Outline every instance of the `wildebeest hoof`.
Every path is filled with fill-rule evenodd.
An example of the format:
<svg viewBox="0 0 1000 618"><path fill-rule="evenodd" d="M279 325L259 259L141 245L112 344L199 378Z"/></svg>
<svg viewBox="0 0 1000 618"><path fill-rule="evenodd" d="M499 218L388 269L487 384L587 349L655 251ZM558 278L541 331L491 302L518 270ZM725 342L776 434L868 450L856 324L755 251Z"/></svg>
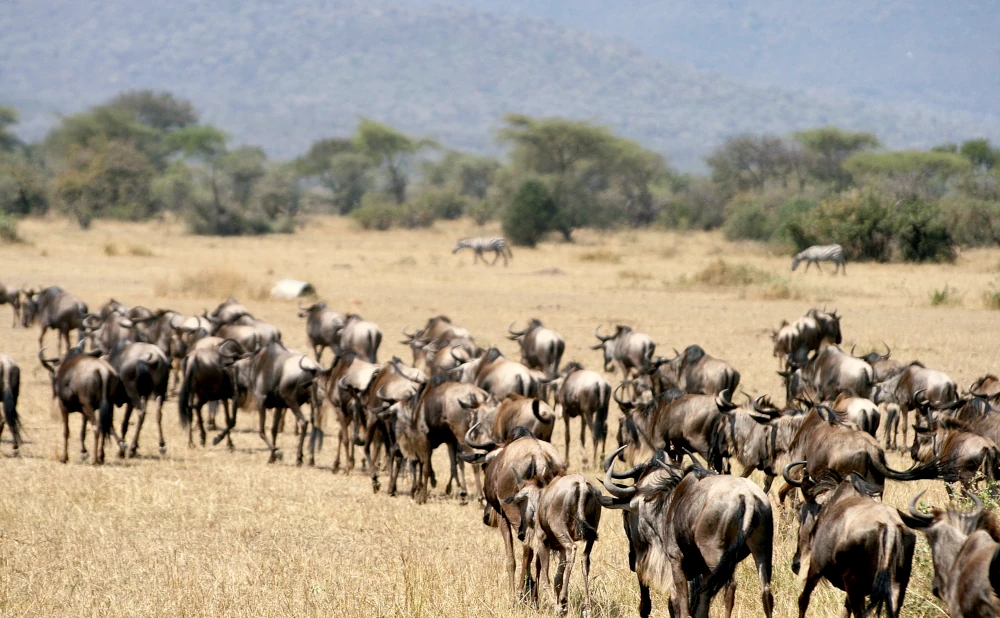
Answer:
<svg viewBox="0 0 1000 618"><path fill-rule="evenodd" d="M129 448L127 452L127 458L135 458L137 454L137 449L135 448Z"/></svg>
<svg viewBox="0 0 1000 618"><path fill-rule="evenodd" d="M297 456L296 461L296 466L302 466L304 462L304 460L302 456Z"/></svg>
<svg viewBox="0 0 1000 618"><path fill-rule="evenodd" d="M373 493L377 493L381 490L380 489L381 486L379 481L373 479L372 485L373 491Z"/></svg>
<svg viewBox="0 0 1000 618"><path fill-rule="evenodd" d="M89 452L85 451L81 451L81 461L87 461L89 457Z"/></svg>
<svg viewBox="0 0 1000 618"><path fill-rule="evenodd" d="M468 504L468 495L466 491L461 491L459 494L459 501L460 505L464 505L463 506Z"/></svg>
<svg viewBox="0 0 1000 618"><path fill-rule="evenodd" d="M167 448L166 445L161 445L159 448L159 452L161 456L165 456L167 452Z"/></svg>
<svg viewBox="0 0 1000 618"><path fill-rule="evenodd" d="M308 461L308 466L311 467L315 466L315 461L314 457L310 457Z"/></svg>

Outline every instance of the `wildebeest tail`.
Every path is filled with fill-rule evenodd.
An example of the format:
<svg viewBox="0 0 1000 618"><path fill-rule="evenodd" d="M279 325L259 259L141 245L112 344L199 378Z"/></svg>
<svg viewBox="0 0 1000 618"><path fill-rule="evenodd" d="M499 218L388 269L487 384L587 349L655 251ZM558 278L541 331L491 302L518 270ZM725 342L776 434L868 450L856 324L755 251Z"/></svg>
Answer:
<svg viewBox="0 0 1000 618"><path fill-rule="evenodd" d="M719 473L723 472L725 455L727 450L727 437L723 426L724 418L720 413L713 422L709 432L709 440L708 461L712 469Z"/></svg>
<svg viewBox="0 0 1000 618"><path fill-rule="evenodd" d="M148 365L146 361L139 359L136 363L135 373L136 387L137 392L142 396L152 393L153 387L153 378Z"/></svg>
<svg viewBox="0 0 1000 618"><path fill-rule="evenodd" d="M878 552L877 556L878 567L872 587L868 612L874 611L876 615L880 614L885 606L887 616L893 618L897 615L898 609L893 607L892 584L892 574L898 558L895 544L895 526L890 527L884 524L880 526Z"/></svg>
<svg viewBox="0 0 1000 618"><path fill-rule="evenodd" d="M873 458L873 467L882 475L887 478L898 481L930 480L940 478L948 482L954 482L958 480L957 469L952 461L936 459L929 462L916 465L906 471L898 471L889 467L885 459L884 451L879 450L879 457Z"/></svg>
<svg viewBox="0 0 1000 618"><path fill-rule="evenodd" d="M369 348L371 351L371 356L368 362L377 363L377 353L381 343L382 335L381 331L376 331L373 333L369 332Z"/></svg>
<svg viewBox="0 0 1000 618"><path fill-rule="evenodd" d="M735 393L740 383L741 376L737 370L732 370L727 372L725 383L726 383L724 388L729 391L730 394Z"/></svg>
<svg viewBox="0 0 1000 618"><path fill-rule="evenodd" d="M111 434L113 422L113 408L110 397L110 388L111 386L109 376L104 376L100 370L96 372L97 379L101 381L101 397L99 405L98 423L101 436L105 437Z"/></svg>
<svg viewBox="0 0 1000 618"><path fill-rule="evenodd" d="M11 365L3 378L2 382L4 387L3 398L3 404L4 422L11 431L15 446L21 443L21 425L16 406L19 393L20 369L15 365Z"/></svg>
<svg viewBox="0 0 1000 618"><path fill-rule="evenodd" d="M589 541L596 541L598 537L598 533L596 527L596 522L592 522L588 521L587 514L588 510L592 513L600 513L602 508L597 497L586 484L578 484L575 490L574 501L577 506L577 511L575 517L575 532L578 538Z"/></svg>
<svg viewBox="0 0 1000 618"><path fill-rule="evenodd" d="M560 363L565 350L565 342L560 339L551 343L550 356L554 360L550 378L554 378L558 376Z"/></svg>
<svg viewBox="0 0 1000 618"><path fill-rule="evenodd" d="M183 368L183 379L178 400L178 406L179 418L182 428L188 428L192 420L192 412L190 402L190 390L192 377L196 369L197 359L192 359L190 364L186 364Z"/></svg>
<svg viewBox="0 0 1000 618"><path fill-rule="evenodd" d="M594 422L592 431L594 443L596 444L606 439L607 427L606 425L609 407L610 395L610 388L603 383L598 390L591 392L592 401L590 402L591 408L594 412Z"/></svg>
<svg viewBox="0 0 1000 618"><path fill-rule="evenodd" d="M706 603L723 588L732 578L745 550L746 541L758 524L759 516L757 510L748 506L746 497L742 496L736 512L735 521L739 522L739 528L735 537L723 553L717 565L701 583L692 587L691 594L691 615L698 615L699 607L703 598Z"/></svg>
<svg viewBox="0 0 1000 618"><path fill-rule="evenodd" d="M989 567L989 581L995 592L1000 591L1000 546L998 546L993 555Z"/></svg>

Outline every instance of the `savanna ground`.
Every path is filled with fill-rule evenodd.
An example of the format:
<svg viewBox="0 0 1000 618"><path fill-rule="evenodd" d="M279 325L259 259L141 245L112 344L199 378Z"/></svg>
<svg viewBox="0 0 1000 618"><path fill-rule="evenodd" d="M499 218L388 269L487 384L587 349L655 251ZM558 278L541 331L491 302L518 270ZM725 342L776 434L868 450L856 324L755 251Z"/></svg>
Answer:
<svg viewBox="0 0 1000 618"><path fill-rule="evenodd" d="M969 251L953 265L849 265L848 277L789 272L789 259L753 245L733 245L714 234L653 232L579 233L574 244L547 243L534 250L516 249L510 268L473 266L471 253L450 254L455 238L491 232L460 221L421 231L361 232L343 219L315 218L298 235L232 239L191 237L172 224L98 223L86 233L65 221L25 221L20 226L27 243L0 247L4 281L15 284L58 284L82 296L94 310L111 296L129 304L197 313L233 293L259 317L279 325L288 346L305 350L305 333L293 301L270 300L266 292L278 278L308 279L334 309L357 312L381 325L386 337L379 357L410 356L396 334L440 312L516 359L516 346L504 337L508 323L536 317L562 333L568 344L565 358L599 368L600 354L589 349L595 324L627 323L652 335L663 354L695 342L737 365L749 393L781 393L769 334L783 318L795 319L812 306L836 307L843 316L844 346L868 350L886 340L900 360L918 358L966 385L983 372L997 371L996 313L983 301L998 275L999 250ZM512 604L503 574L504 557L500 535L481 524L481 509L442 495L443 479L426 506L417 506L406 496L373 495L368 478L358 468L350 475L330 473L334 426L315 468L295 468L290 431L280 437L286 460L269 466L251 414L240 414L235 453L220 447L187 449L172 400L165 406L166 458L156 455L155 428L147 417L138 460L110 458L103 468L79 463L79 414L71 418L70 464L56 463L61 437L47 375L36 360L38 329L10 329L8 307L0 307L0 350L13 355L22 367L21 411L28 441L14 460L5 435L0 464L0 613L4 616L419 616L536 616L535 610ZM593 562L594 616L635 616L639 595L618 512L604 512ZM777 617L794 616L800 586L789 567L796 536L787 514L777 519L773 582ZM930 591L929 550L921 537L904 615L944 615ZM762 615L757 580L747 562L739 568L738 617ZM886 501L902 507L913 491L929 486L929 502L945 501L940 483L888 483ZM843 594L824 584L813 597L810 616L839 616ZM583 593L579 565L571 587L571 611L576 613ZM444 449L434 459L439 480L447 475ZM666 595L656 595L654 613L667 616ZM951 289L944 302L932 307L932 292ZM570 469L580 468L579 446L573 444ZM609 423L613 437L620 413L614 408ZM554 442L562 445L562 422L557 422ZM895 467L908 467L908 460L893 454Z"/></svg>

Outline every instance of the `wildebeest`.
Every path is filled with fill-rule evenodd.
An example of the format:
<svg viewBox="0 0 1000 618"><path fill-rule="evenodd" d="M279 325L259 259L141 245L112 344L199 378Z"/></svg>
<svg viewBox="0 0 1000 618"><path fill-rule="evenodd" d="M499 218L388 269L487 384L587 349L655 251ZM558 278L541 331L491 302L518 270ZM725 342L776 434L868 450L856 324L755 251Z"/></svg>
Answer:
<svg viewBox="0 0 1000 618"><path fill-rule="evenodd" d="M765 395L761 395L741 407L731 409L719 408L723 416L723 421L716 430L724 432L730 455L736 457L743 469L741 476L745 478L759 468L765 475L764 492L768 493L776 475L775 466L776 442L781 413L771 403Z"/></svg>
<svg viewBox="0 0 1000 618"><path fill-rule="evenodd" d="M37 321L41 323L41 332L39 338L39 348L43 347L46 331L53 328L59 332L57 350L61 353L63 341L67 350L71 347L69 333L74 329L78 331L78 341L84 337L84 326L83 321L88 312L87 305L78 297L57 286L53 286L25 296L22 309L22 325L27 327Z"/></svg>
<svg viewBox="0 0 1000 618"><path fill-rule="evenodd" d="M777 331L772 331L772 339L774 343L774 356L778 357L781 364L790 359L801 362L811 353L817 352L826 344L834 344L839 345L843 342L840 326L841 317L837 315L836 309L831 313L812 308L806 315L791 324L784 321Z"/></svg>
<svg viewBox="0 0 1000 618"><path fill-rule="evenodd" d="M293 412L298 426L298 438L296 464L301 465L304 459L303 448L312 415L308 418L301 412L301 405L308 403L312 407L318 405L313 396L315 379L325 372L312 360L300 353L288 350L280 342L274 342L257 351L248 357L237 360L233 366L240 392L246 389L246 399L255 402L258 415L258 434L269 450L268 463L273 463L282 455L277 446L277 436L283 415L288 408ZM269 408L274 410L270 440L266 433L266 413ZM216 444L233 429L229 423L222 433L215 440Z"/></svg>
<svg viewBox="0 0 1000 618"><path fill-rule="evenodd" d="M885 439L886 447L897 448L897 431L901 423L903 434L903 443L907 442L909 412L918 408L917 394L923 392L922 396L933 408L942 408L959 400L957 384L945 373L927 368L921 363L914 361L898 374L882 382L873 384L870 397L876 404L886 404L888 412L885 422Z"/></svg>
<svg viewBox="0 0 1000 618"><path fill-rule="evenodd" d="M21 315L21 289L12 286L0 283L0 305L8 304L11 306L13 315L12 324L12 328L16 328Z"/></svg>
<svg viewBox="0 0 1000 618"><path fill-rule="evenodd" d="M977 617L987 618L1000 615L1000 599L991 581L996 575L997 556L1000 551L1000 527L995 516L984 508L982 501L973 494L965 492L975 505L972 511L964 513L951 509L932 508L928 515L916 509L923 491L911 498L907 512L898 511L905 525L922 532L926 536L931 549L934 572L932 587L934 594L944 602L950 616Z"/></svg>
<svg viewBox="0 0 1000 618"><path fill-rule="evenodd" d="M554 479L565 474L565 466L554 447L549 443L538 439L525 427L517 427L501 445L491 441L476 443L467 433L465 442L470 448L485 452L462 454L463 459L471 464L484 464L484 494L487 504L484 513L484 523L492 527L498 527L503 537L507 562L506 566L509 584L516 598L531 598L534 593L534 580L532 576L532 563L534 551L530 543L522 543L521 577L522 585L519 590L515 579L516 563L514 551L514 537L521 527L522 508L507 500L518 494L525 482L534 481L540 486L545 486ZM470 434L477 428L471 427Z"/></svg>
<svg viewBox="0 0 1000 618"><path fill-rule="evenodd" d="M592 350L602 350L604 367L605 372L613 372L613 366L617 366L623 374L623 380L628 380L633 373L648 373L656 347L649 334L634 332L630 326L617 325L615 334L603 337L600 333L600 326L595 328L594 335L601 342L591 347Z"/></svg>
<svg viewBox="0 0 1000 618"><path fill-rule="evenodd" d="M996 400L1000 395L1000 379L992 374L988 374L979 378L969 386L968 391L973 396Z"/></svg>
<svg viewBox="0 0 1000 618"><path fill-rule="evenodd" d="M321 386L327 399L332 405L340 428L336 453L332 468L335 473L340 470L341 451L344 450L345 472L352 470L354 466L354 447L365 444L359 436L363 403L359 400L358 395L367 392L371 382L380 371L380 367L361 358L353 352L336 351L335 356L325 380L321 380ZM322 434L314 429L317 440ZM315 424L322 427L322 421ZM353 425L353 439L351 430Z"/></svg>
<svg viewBox="0 0 1000 618"><path fill-rule="evenodd" d="M820 478L825 470L832 470L842 477L855 473L868 482L882 489L887 478L899 481L907 481L938 478L943 475L950 479L954 477L954 473L946 466L937 461L917 465L905 471L898 471L889 467L885 454L875 438L869 434L840 422L833 411L825 406L818 406L807 413L788 449L787 456L794 461L807 461L805 472L812 478ZM781 502L793 486L786 484L779 492L778 497Z"/></svg>
<svg viewBox="0 0 1000 618"><path fill-rule="evenodd" d="M38 353L38 358L44 368L50 372L53 396L58 401L63 425L63 450L60 462L66 463L68 459L69 413L80 412L83 418L81 428L81 458L86 459L88 455L85 443L87 422L93 425L94 447L94 464L104 464L104 443L107 436L113 436L118 444L121 457L125 452L125 442L118 436L114 426L114 402L118 397L120 381L116 372L107 361L94 356L97 352L85 353L81 345L70 349L63 358L45 359L43 347Z"/></svg>
<svg viewBox="0 0 1000 618"><path fill-rule="evenodd" d="M978 472L987 480L992 481L1000 480L1000 449L994 441L987 437L975 433L970 426L960 420L943 415L937 415L927 427L915 427L915 436L910 452L914 461L927 462L934 460L946 460L952 463L962 484L967 489L971 488Z"/></svg>
<svg viewBox="0 0 1000 618"><path fill-rule="evenodd" d="M881 416L878 406L872 401L866 398L854 396L847 392L842 392L836 397L831 406L834 411L856 425L863 431L877 438L877 433L881 420Z"/></svg>
<svg viewBox="0 0 1000 618"><path fill-rule="evenodd" d="M640 592L639 616L645 618L651 613L650 587L671 592L671 616L707 618L711 601L720 590L725 589L726 618L731 616L736 593L735 568L748 556L753 555L762 589L761 599L765 617L770 618L773 612L773 597L770 584L772 567L773 519L770 502L762 490L748 479L718 474L696 465L683 470L665 461L659 452L648 462L616 476L639 478L634 486L626 487L613 483L612 462L620 449L605 460L604 486L614 498L601 497L603 507L623 510L626 535L629 541L629 565L638 577Z"/></svg>
<svg viewBox="0 0 1000 618"><path fill-rule="evenodd" d="M550 441L554 428L555 415L547 403L537 398L523 396L511 393L499 401L494 396L470 406L474 411L475 423L480 425L480 431L487 434L491 441L502 443L518 427L524 427L530 430L536 438L545 441Z"/></svg>
<svg viewBox="0 0 1000 618"><path fill-rule="evenodd" d="M208 319L213 323L219 325L231 324L246 316L252 318L253 316L245 306L241 304L233 297L229 297L217 306L217 308L210 313L206 313L204 317Z"/></svg>
<svg viewBox="0 0 1000 618"><path fill-rule="evenodd" d="M520 346L522 364L530 368L542 371L550 378L555 378L558 373L560 361L565 350L565 343L563 339L556 331L546 327L537 319L532 318L525 330L519 331L513 330L513 322L508 328L508 338L518 342Z"/></svg>
<svg viewBox="0 0 1000 618"><path fill-rule="evenodd" d="M870 392L873 381L873 372L871 366L863 360L846 353L834 344L825 347L812 357L800 362L789 359L792 371L778 373L784 378L786 386L786 404L791 405L794 401L801 400L804 393L817 397L821 400L834 400L842 393L847 392L862 396Z"/></svg>
<svg viewBox="0 0 1000 618"><path fill-rule="evenodd" d="M19 454L22 432L21 423L17 408L20 385L20 370L13 358L0 352L0 393L2 397L0 404L3 408L3 414L0 418L0 436L5 426L9 429L12 439L12 451L15 456Z"/></svg>
<svg viewBox="0 0 1000 618"><path fill-rule="evenodd" d="M382 332L374 323L367 321L356 314L350 313L345 316L345 324L339 332L339 348L345 352L353 352L370 363L377 363L377 353L382 340Z"/></svg>
<svg viewBox="0 0 1000 618"><path fill-rule="evenodd" d="M591 609L590 580L590 555L597 538L601 512L601 489L597 484L580 474L555 477L548 485L542 486L536 478L523 483L521 490L507 501L522 508L521 528L518 532L519 540L533 542L539 559L539 597L549 586L549 565L551 552L557 552L559 556L552 599L558 611L562 615L567 613L569 584L577 553L577 542L584 542L583 567L585 598L581 611L582 616L589 617Z"/></svg>
<svg viewBox="0 0 1000 618"><path fill-rule="evenodd" d="M675 462L679 462L685 452L691 451L700 455L717 471L729 473L729 451L725 432L720 430L724 419L722 413L736 407L728 398L727 392L717 396L688 394L675 388L648 402L638 402L620 399L617 391L622 389L624 383L614 390L613 396L625 416L620 427L619 440L625 447L625 460L631 463L647 459L654 451L665 450Z"/></svg>
<svg viewBox="0 0 1000 618"><path fill-rule="evenodd" d="M134 323L122 313L116 312L109 312L104 316L89 314L83 320L83 325L86 330L91 341L92 348L100 351L105 354L109 353L119 341L128 339L133 341L133 333Z"/></svg>
<svg viewBox="0 0 1000 618"><path fill-rule="evenodd" d="M607 422L611 391L611 387L607 380L597 372L586 370L578 363L571 363L565 367L559 380L560 384L555 396L555 404L562 407L561 413L565 424L565 461L569 462L570 422L572 418L581 417L580 437L582 461L585 466L588 461L586 451L586 431L590 430L593 444L592 459L595 463L603 459L607 434Z"/></svg>
<svg viewBox="0 0 1000 618"><path fill-rule="evenodd" d="M137 452L139 438L145 418L149 399L154 398L157 404L156 417L159 440L159 451L161 455L166 453L166 445L163 434L162 423L162 410L168 387L170 372L170 360L160 348L153 344L121 339L107 354L107 360L118 374L126 406L122 421L121 438L126 441L130 418L134 409L139 411L134 435L127 452L127 457L134 457Z"/></svg>
<svg viewBox="0 0 1000 618"><path fill-rule="evenodd" d="M874 382L881 382L897 375L905 369L907 365L899 361L890 358L892 352L890 347L883 342L886 351L884 355L874 351L858 357L868 363L872 367L874 375ZM852 346L851 354L854 355L854 347Z"/></svg>
<svg viewBox="0 0 1000 618"><path fill-rule="evenodd" d="M541 372L530 369L521 363L507 359L497 348L490 348L479 357L462 364L450 371L454 378L460 381L472 383L492 394L496 399L500 400L513 393L528 397L538 397L540 385L549 381Z"/></svg>
<svg viewBox="0 0 1000 618"><path fill-rule="evenodd" d="M699 345L691 345L672 359L661 358L653 362L656 371L650 375L654 394L658 394L671 388L678 388L688 393L696 394L717 395L725 389L734 394L740 382L740 374L729 363L707 354Z"/></svg>
<svg viewBox="0 0 1000 618"><path fill-rule="evenodd" d="M407 338L400 342L411 347L413 358L413 363L416 368L423 361L430 370L429 355L439 353L453 346L447 345L454 340L462 340L462 348L468 347L465 342L472 343L473 350L475 346L468 330L454 325L448 316L438 315L429 319L423 328L412 333L407 333L405 327L401 333Z"/></svg>
<svg viewBox="0 0 1000 618"><path fill-rule="evenodd" d="M321 361L322 354L327 347L335 348L339 341L339 331L344 327L344 318L340 313L328 308L326 302L319 302L306 307L299 307L299 317L307 319L306 328L307 336L317 362Z"/></svg>
<svg viewBox="0 0 1000 618"><path fill-rule="evenodd" d="M217 338L205 338L189 351L182 364L182 373L183 379L178 400L178 409L181 426L189 431L189 446L193 446L193 418L197 417L201 445L205 446L206 434L201 410L206 403L222 401L227 428L231 429L235 424L238 390L236 377L233 366L235 362L247 354L238 343L232 340L221 340ZM232 448L231 435L227 432L224 436L227 440L227 445ZM233 404L230 411L230 400Z"/></svg>
<svg viewBox="0 0 1000 618"><path fill-rule="evenodd" d="M910 576L916 536L903 522L896 509L873 499L882 489L866 482L855 473L844 479L828 469L818 481L806 475L801 482L791 479L788 470L805 462L793 462L786 465L783 475L787 482L800 488L804 501L799 510L798 542L792 565L793 572L797 574L804 570L804 587L799 599L799 617L805 617L812 592L821 579L825 578L835 587L846 592L845 611L856 618L863 618L872 607L878 613L884 605L888 617L897 616L903 603ZM866 610L865 597L871 598Z"/></svg>

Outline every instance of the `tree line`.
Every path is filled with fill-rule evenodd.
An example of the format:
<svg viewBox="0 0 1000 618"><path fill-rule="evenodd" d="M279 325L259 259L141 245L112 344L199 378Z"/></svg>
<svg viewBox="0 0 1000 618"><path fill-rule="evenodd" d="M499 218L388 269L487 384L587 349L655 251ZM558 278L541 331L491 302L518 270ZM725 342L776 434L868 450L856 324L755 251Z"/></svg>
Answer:
<svg viewBox="0 0 1000 618"><path fill-rule="evenodd" d="M85 229L96 218L140 220L172 214L183 219L192 233L211 235L292 233L306 212L347 214L365 229L430 226L435 220L468 216L480 223L501 220L505 234L516 244L533 245L549 234L571 241L575 229L660 226L676 229L722 229L728 238L768 242L790 250L828 241L843 244L851 260L952 260L957 246L995 245L1000 239L1000 152L982 138L921 151L886 151L874 134L824 127L786 135L741 135L730 138L706 157L707 175L679 173L663 156L598 124L585 121L507 114L494 138L506 154L498 158L447 149L429 137L411 136L372 119L360 118L353 134L319 139L305 153L291 161L271 161L259 147L233 144L226 132L202 122L192 104L165 92L127 91L82 113L64 116L40 143L22 143L16 136L17 113L0 106L0 238L16 239L16 218L56 211L72 216Z"/></svg>

